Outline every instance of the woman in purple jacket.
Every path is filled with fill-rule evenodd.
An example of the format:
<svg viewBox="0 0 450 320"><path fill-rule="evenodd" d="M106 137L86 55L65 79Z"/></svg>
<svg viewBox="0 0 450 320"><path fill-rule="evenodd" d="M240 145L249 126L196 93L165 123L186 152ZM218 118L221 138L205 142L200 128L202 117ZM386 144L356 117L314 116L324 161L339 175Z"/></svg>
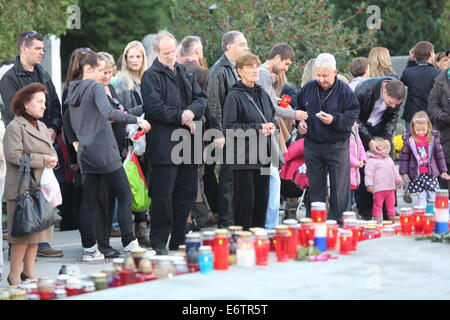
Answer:
<svg viewBox="0 0 450 320"><path fill-rule="evenodd" d="M412 118L410 128L410 132L403 136L404 145L401 151L400 160L400 172L405 182L411 181L407 190L412 194L416 194L420 205L426 205L426 192L430 192L430 197L434 200L436 189L439 189L439 184L437 178L440 175L442 179L450 180L450 176L447 173L447 168L444 155L440 141L440 133L432 129L432 125L426 112L418 111Z"/></svg>

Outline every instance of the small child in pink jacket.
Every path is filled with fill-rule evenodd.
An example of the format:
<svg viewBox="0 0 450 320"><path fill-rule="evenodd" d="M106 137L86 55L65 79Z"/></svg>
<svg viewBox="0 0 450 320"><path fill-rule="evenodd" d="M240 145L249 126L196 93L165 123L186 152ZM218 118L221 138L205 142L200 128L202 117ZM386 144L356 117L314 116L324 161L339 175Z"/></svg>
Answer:
<svg viewBox="0 0 450 320"><path fill-rule="evenodd" d="M366 153L362 142L359 135L359 125L355 122L352 128L352 131L349 140L350 157L350 161L351 195L351 205L353 206L355 203L355 194L361 181L360 173L360 169L365 165L366 159Z"/></svg>
<svg viewBox="0 0 450 320"><path fill-rule="evenodd" d="M367 162L365 168L365 184L368 192L372 192L374 194L372 215L377 222L381 223L383 219L382 212L383 203L386 202L386 207L389 220L394 220L396 214L395 209L395 189L396 185L400 188L402 185L402 179L393 161L389 156L391 146L389 141L378 137L373 139L383 148L380 156L371 152L367 152Z"/></svg>

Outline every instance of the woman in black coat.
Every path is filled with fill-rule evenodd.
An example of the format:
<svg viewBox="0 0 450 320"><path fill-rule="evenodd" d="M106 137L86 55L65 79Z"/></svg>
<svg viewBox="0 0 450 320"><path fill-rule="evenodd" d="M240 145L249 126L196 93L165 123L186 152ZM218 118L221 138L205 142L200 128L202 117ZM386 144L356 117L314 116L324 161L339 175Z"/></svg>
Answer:
<svg viewBox="0 0 450 320"><path fill-rule="evenodd" d="M270 98L262 88L255 83L259 80L259 69L260 61L258 57L250 52L246 52L239 57L236 62L236 69L242 79L232 87L225 100L223 120L226 131L226 137L227 153L232 153L233 157L223 156L226 163L232 165L234 172L234 224L243 226L245 230L255 226L264 228L269 194L270 141L270 136L274 134L276 128L275 111L272 105ZM266 152L263 147L267 147Z"/></svg>

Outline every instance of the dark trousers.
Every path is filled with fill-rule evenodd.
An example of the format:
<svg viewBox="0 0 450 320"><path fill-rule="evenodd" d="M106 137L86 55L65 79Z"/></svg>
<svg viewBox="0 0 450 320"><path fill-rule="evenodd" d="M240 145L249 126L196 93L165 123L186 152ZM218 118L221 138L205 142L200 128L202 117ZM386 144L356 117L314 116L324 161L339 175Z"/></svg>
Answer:
<svg viewBox="0 0 450 320"><path fill-rule="evenodd" d="M351 207L349 144L348 140L339 142L329 143L317 143L305 138L305 159L307 170L309 185L308 190L310 203L315 202L326 202L327 186L327 174L329 174L330 182L330 190L328 218L334 220L341 221L343 211L349 211Z"/></svg>
<svg viewBox="0 0 450 320"><path fill-rule="evenodd" d="M124 168L120 167L119 169L113 172L105 174L82 174L82 201L80 213L80 231L83 248L89 248L96 244L97 236L97 224L98 216L96 213L96 205L100 179L103 176L109 186L112 193L118 200L119 224L122 236L122 245L126 246L135 239L132 228L131 206L132 196L130 186Z"/></svg>
<svg viewBox="0 0 450 320"><path fill-rule="evenodd" d="M63 182L65 183L60 184L61 191L63 202L58 208L62 217L60 224L60 231L78 230L78 220L80 208L81 198L81 187L71 183Z"/></svg>
<svg viewBox="0 0 450 320"><path fill-rule="evenodd" d="M231 166L226 164L222 164L221 167L219 178L219 223L218 221L219 228L226 228L229 226L233 225L234 217L234 203L233 199L234 189L234 178L233 171Z"/></svg>
<svg viewBox="0 0 450 320"><path fill-rule="evenodd" d="M179 245L184 244L187 230L187 219L196 199L197 191L197 165L153 165L151 177L149 185L152 202L151 207L151 217L150 240L152 247L158 249L165 248L170 232L171 234L171 239L168 247L172 250L177 250Z"/></svg>
<svg viewBox="0 0 450 320"><path fill-rule="evenodd" d="M213 213L219 213L219 187L214 170L215 168L215 164L210 165L206 164L204 166L204 174L203 178L204 186L204 192L206 196L210 208Z"/></svg>
<svg viewBox="0 0 450 320"><path fill-rule="evenodd" d="M241 226L246 230L252 227L258 227L265 228L266 214L268 204L270 175L262 175L260 169L246 169L244 170L234 170L234 224Z"/></svg>
<svg viewBox="0 0 450 320"><path fill-rule="evenodd" d="M97 239L99 249L103 254L114 249L110 246L110 239L112 223L112 219L114 212L114 205L115 199L111 191L106 178L100 175L98 186L98 190L96 203L97 213Z"/></svg>

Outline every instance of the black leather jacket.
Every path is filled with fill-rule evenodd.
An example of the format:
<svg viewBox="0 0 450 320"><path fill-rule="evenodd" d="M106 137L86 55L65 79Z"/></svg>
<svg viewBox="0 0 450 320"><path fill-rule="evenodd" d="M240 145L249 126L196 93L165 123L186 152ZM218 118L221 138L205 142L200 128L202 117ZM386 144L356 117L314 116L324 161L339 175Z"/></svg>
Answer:
<svg viewBox="0 0 450 320"><path fill-rule="evenodd" d="M3 99L5 107L4 111L2 113L2 118L6 126L14 117L10 110L10 106L14 96L18 90L34 82L34 81L23 67L18 56L16 59L13 67L7 71L1 80L0 85L0 93ZM61 131L62 122L61 105L50 76L39 63L35 67L40 81L46 88L46 108L42 120L48 128L52 128L57 133Z"/></svg>
<svg viewBox="0 0 450 320"><path fill-rule="evenodd" d="M208 84L207 91L208 101L207 105L210 127L223 131L223 125L222 121L223 115L223 108L227 94L235 83L239 80L237 74L233 66L224 54L211 68L208 75Z"/></svg>
<svg viewBox="0 0 450 320"><path fill-rule="evenodd" d="M381 77L379 78L370 78L360 83L355 89L355 93L360 104L359 127L359 133L365 148L368 148L368 143L373 137L373 131L371 126L367 124L367 122L374 108L376 101L380 98L381 86L384 81L389 81L394 80L394 78L388 77ZM397 123L400 113L400 103L393 108L387 108L383 114L381 123L376 126L380 126L385 127L381 134L376 134L390 141L391 140L396 129Z"/></svg>

